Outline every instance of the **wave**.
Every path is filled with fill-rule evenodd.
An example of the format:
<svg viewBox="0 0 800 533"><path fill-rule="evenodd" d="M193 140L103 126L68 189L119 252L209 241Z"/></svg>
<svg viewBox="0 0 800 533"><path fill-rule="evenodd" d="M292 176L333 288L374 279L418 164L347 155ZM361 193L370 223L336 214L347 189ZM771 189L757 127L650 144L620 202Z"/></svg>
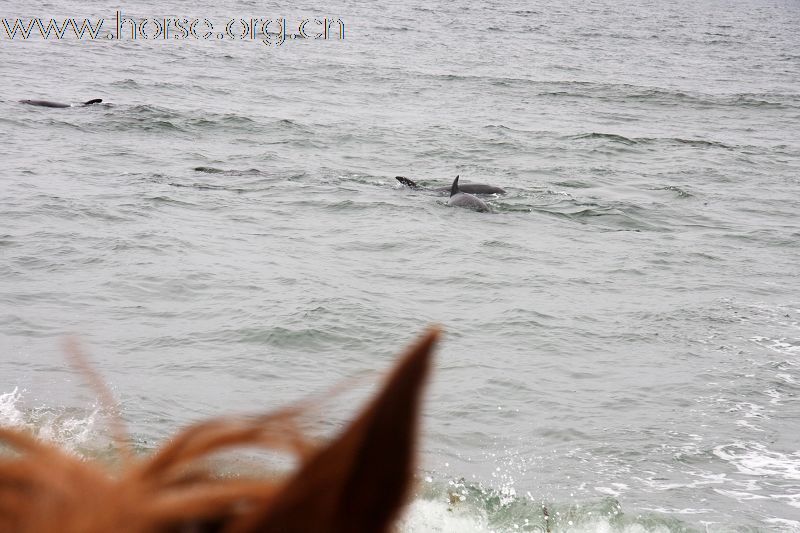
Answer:
<svg viewBox="0 0 800 533"><path fill-rule="evenodd" d="M484 84L535 91L537 96L548 96L596 99L615 102L636 101L665 106L724 107L752 107L795 110L800 106L800 96L793 93L748 93L716 94L669 88L622 83L596 82L577 80L539 80L527 78L507 77L449 73L445 74L435 73L417 72L416 75L421 78L435 79L439 81Z"/></svg>
<svg viewBox="0 0 800 533"><path fill-rule="evenodd" d="M436 531L446 533L481 533L485 532L508 533L524 531L545 533L562 531L579 532L617 532L666 533L674 531L688 531L688 526L679 520L653 513L626 513L619 501L611 496L592 501L570 502L547 502L528 492L519 496L513 487L490 488L477 484L466 483L463 479L445 482L438 482L427 476L420 491L416 494L401 520L399 530L407 533Z"/></svg>
<svg viewBox="0 0 800 533"><path fill-rule="evenodd" d="M601 133L591 132L593 133L588 133L569 136L567 138L576 140L589 139L600 139L623 143L624 144L637 144L636 140L616 134Z"/></svg>
<svg viewBox="0 0 800 533"><path fill-rule="evenodd" d="M407 533L438 531L444 533L515 533L522 531L556 532L560 531L589 532L601 531L625 533L630 532L651 532L656 533L687 530L686 525L677 520L658 514L626 513L618 500L611 496L592 501L569 502L552 502L541 499L528 492L520 496L512 485L507 485L497 488L468 483L464 479L450 480L434 480L432 473L420 472L423 478L399 522L398 530ZM55 443L80 456L106 458L111 451L109 438L97 424L100 409L94 405L88 410L40 408L30 409L22 407L22 393L16 388L9 393L0 394L0 425L26 429L42 440ZM263 475L270 475L272 470L252 459L247 459L248 473L259 472ZM148 453L147 446L141 446L146 441L134 438L134 449L139 453ZM231 461L231 475L237 475L241 464Z"/></svg>
<svg viewBox="0 0 800 533"><path fill-rule="evenodd" d="M704 139L689 139L677 137L627 137L619 134L596 132L577 134L564 137L570 140L601 140L629 145L683 145L701 148L719 148L727 150L734 150L746 148L742 146L733 146L722 142Z"/></svg>
<svg viewBox="0 0 800 533"><path fill-rule="evenodd" d="M209 174L219 174L229 176L242 176L265 175L266 173L261 170L256 168L238 169L224 169L208 166L198 166L193 168L194 171Z"/></svg>
<svg viewBox="0 0 800 533"><path fill-rule="evenodd" d="M573 222L594 226L600 229L618 231L672 231L674 219L661 219L655 210L632 203L621 201L585 201L573 198L569 194L552 191L545 191L537 194L523 193L487 201L496 213L513 213L518 212L539 213L557 217ZM590 187L591 185L580 182L572 187Z"/></svg>
<svg viewBox="0 0 800 533"><path fill-rule="evenodd" d="M24 409L20 407L22 395L18 388L14 388L11 392L0 394L0 426L9 427L28 430L41 440L57 443L68 450L75 452L81 451L86 452L97 437L95 423L100 409L96 405L88 413L73 409L57 409L42 407L31 409ZM102 448L98 447L93 449L98 450Z"/></svg>
<svg viewBox="0 0 800 533"><path fill-rule="evenodd" d="M181 111L150 104L141 104L131 106L117 105L107 110L88 125L91 129L108 131L141 130L151 132L156 131L190 133L206 133L221 130L227 132L245 132L249 134L260 131L268 131L272 129L280 129L284 132L286 127L296 127L291 121L279 120L269 124L259 122L250 117L234 113L214 113L201 110Z"/></svg>

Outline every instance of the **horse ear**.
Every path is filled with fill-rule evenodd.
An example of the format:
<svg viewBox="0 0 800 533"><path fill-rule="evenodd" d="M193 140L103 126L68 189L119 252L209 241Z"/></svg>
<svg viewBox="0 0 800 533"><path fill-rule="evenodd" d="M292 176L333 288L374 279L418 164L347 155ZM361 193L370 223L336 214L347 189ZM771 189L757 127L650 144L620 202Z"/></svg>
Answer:
<svg viewBox="0 0 800 533"><path fill-rule="evenodd" d="M381 391L347 428L329 444L310 457L278 492L263 511L244 517L229 530L234 532L277 531L284 533L331 533L362 532L379 533L388 531L403 505L408 494L413 476L416 439L422 389L428 373L434 345L440 331L434 327L408 349L387 380Z"/></svg>

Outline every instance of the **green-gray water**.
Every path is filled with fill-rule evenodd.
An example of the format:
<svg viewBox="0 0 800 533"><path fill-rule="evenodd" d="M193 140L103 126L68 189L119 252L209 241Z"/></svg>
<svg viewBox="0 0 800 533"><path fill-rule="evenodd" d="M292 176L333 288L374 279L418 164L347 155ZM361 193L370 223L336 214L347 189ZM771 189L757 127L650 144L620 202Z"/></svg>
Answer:
<svg viewBox="0 0 800 533"><path fill-rule="evenodd" d="M426 324L441 323L446 330L425 408L419 491L403 527L405 531L541 531L544 501L556 531L800 531L800 224L800 5L793 1L612 2L379 3L343 2L287 4L134 1L123 6L127 16L342 18L346 39L292 41L269 47L257 41L85 41L0 38L0 421L24 426L79 450L102 449L109 433L93 396L65 364L60 338L77 333L113 388L140 449L147 451L184 424L216 414L269 410L368 371L381 372ZM457 173L463 181L501 185L509 194L488 198L493 214L447 207L445 197L401 187L393 178L403 174L428 185L448 185ZM0 4L0 17L114 17L82 1L10 1ZM103 97L103 105L57 109L21 105L27 97L74 102ZM333 427L352 411L355 401L336 407ZM362 380L351 396L360 402L368 392Z"/></svg>

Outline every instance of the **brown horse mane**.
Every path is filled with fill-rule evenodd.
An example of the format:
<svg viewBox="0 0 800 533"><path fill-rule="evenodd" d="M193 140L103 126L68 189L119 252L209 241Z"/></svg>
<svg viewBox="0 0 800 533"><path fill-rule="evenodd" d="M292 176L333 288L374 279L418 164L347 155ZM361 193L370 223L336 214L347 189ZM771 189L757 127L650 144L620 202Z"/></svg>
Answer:
<svg viewBox="0 0 800 533"><path fill-rule="evenodd" d="M409 494L412 484L422 388L430 370L432 351L440 330L432 327L405 352L376 395L338 435L322 446L313 445L298 429L297 418L304 410L303 404L255 417L229 417L209 420L184 429L150 456L137 458L130 451L119 419L110 429L117 443L121 463L116 470L96 459L84 459L17 428L0 428L0 442L14 452L0 455L0 532L127 533L149 532L236 533L263 532L300 533L389 532ZM210 471L204 461L213 453L244 447L294 452L300 465L285 477L221 476ZM107 405L114 402L100 378L92 371L75 345L69 344L68 351Z"/></svg>

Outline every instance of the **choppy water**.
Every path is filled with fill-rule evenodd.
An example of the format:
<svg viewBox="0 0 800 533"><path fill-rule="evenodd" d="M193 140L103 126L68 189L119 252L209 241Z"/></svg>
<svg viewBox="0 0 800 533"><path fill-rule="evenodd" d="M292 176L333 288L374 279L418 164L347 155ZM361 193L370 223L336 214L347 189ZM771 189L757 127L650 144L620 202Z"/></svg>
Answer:
<svg viewBox="0 0 800 533"><path fill-rule="evenodd" d="M138 445L145 451L189 421L220 413L265 410L329 387L343 377L387 369L396 353L430 322L447 328L426 406L420 490L403 525L406 531L530 531L543 529L543 501L558 531L800 531L800 230L798 224L800 169L800 5L792 1L565 2L510 3L307 3L296 5L200 1L189 3L138 2L124 7L132 17L340 17L346 24L345 41L293 41L271 48L257 42L0 41L0 370L0 417L81 450L100 448L108 434L95 400L65 363L59 338L77 332L117 394ZM444 186L454 177L503 186L509 194L489 199L491 215L446 207L444 197L397 186L397 174ZM83 2L10 1L0 5L3 17L115 16ZM23 98L83 101L99 96L110 105L50 110L20 105Z"/></svg>

